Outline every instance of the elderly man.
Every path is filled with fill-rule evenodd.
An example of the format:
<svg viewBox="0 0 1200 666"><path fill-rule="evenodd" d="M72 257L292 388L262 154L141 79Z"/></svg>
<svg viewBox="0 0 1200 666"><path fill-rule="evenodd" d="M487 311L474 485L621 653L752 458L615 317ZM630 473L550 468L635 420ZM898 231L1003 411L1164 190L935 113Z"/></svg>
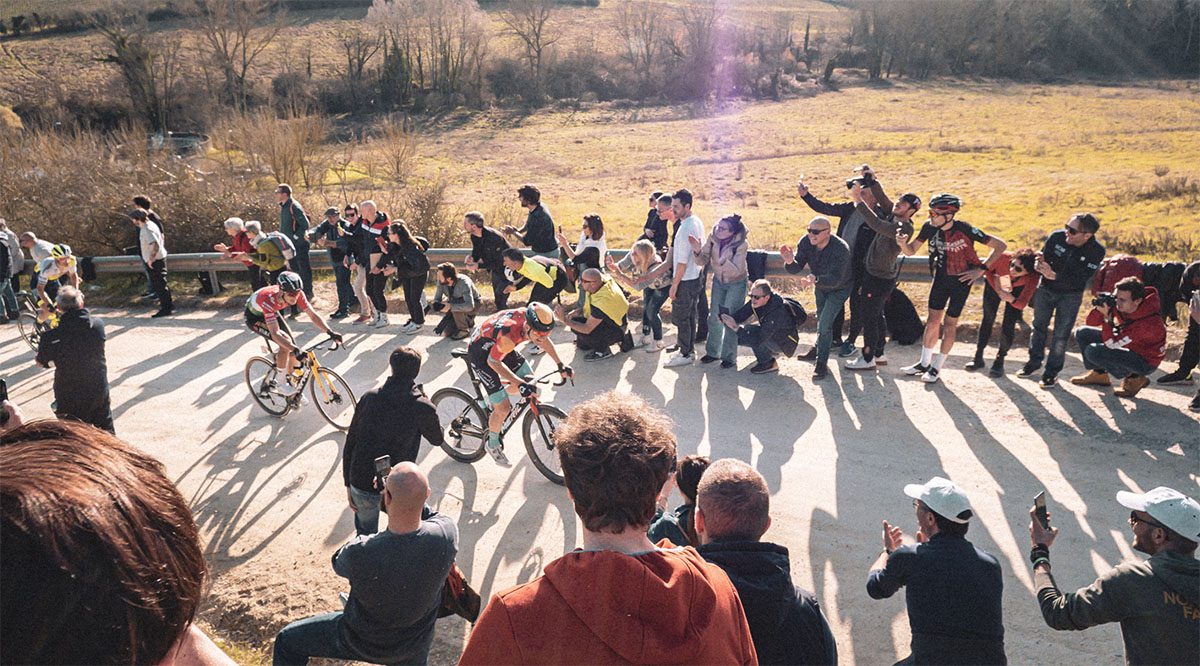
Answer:
<svg viewBox="0 0 1200 666"><path fill-rule="evenodd" d="M1083 326L1075 331L1076 340L1080 348L1087 373L1070 379L1072 384L1080 385L1111 386L1110 376L1122 380L1122 387L1114 393L1123 397L1133 397L1149 383L1148 375L1159 365L1165 356L1166 328L1161 316L1158 292L1152 287L1147 287L1137 277L1127 277L1116 283L1111 299L1098 304L1097 308L1104 317L1103 328Z"/></svg>
<svg viewBox="0 0 1200 666"><path fill-rule="evenodd" d="M251 240L255 237L250 235L246 229L246 224L240 217L230 217L223 224L224 230L231 240L229 244L221 243L214 244L213 249L224 254L226 258L237 258L247 267L252 291L265 286L260 268L246 256L255 254L255 246Z"/></svg>
<svg viewBox="0 0 1200 666"><path fill-rule="evenodd" d="M496 593L476 623L459 663L463 665L539 663L556 664L758 664L754 646L737 591L718 566L705 562L693 548L659 548L646 537L658 494L675 464L676 448L671 421L640 398L626 392L610 391L576 406L556 430L555 441L566 486L582 526L582 547L545 565L543 575L528 583Z"/></svg>
<svg viewBox="0 0 1200 666"><path fill-rule="evenodd" d="M1000 565L992 555L976 547L965 538L973 512L966 494L952 482L942 477L934 477L925 484L908 484L903 492L913 499L919 528L915 544L898 528L883 522L883 551L871 568L867 583L867 593L874 599L889 598L902 587L907 587L906 604L912 636L910 657L902 663L920 664L1006 664L1003 639L1002 599L1003 581Z"/></svg>
<svg viewBox="0 0 1200 666"><path fill-rule="evenodd" d="M1200 503L1169 487L1158 487L1146 493L1118 492L1115 497L1119 504L1131 510L1128 520L1133 535L1132 548L1150 556L1148 560L1121 563L1098 578L1089 586L1068 594L1060 591L1051 573L1049 549L1057 537L1058 529L1043 524L1031 508L1030 536L1033 547L1031 553L1038 601L1046 624L1055 630L1080 630L1101 624L1116 622L1120 623L1127 664L1200 664L1200 563L1194 558L1200 537Z"/></svg>
<svg viewBox="0 0 1200 666"><path fill-rule="evenodd" d="M106 366L104 321L93 317L83 306L85 296L74 286L63 286L56 296L56 307L60 314L59 324L41 335L35 361L45 368L55 363L54 389L56 412L59 418L77 420L114 433Z"/></svg>
<svg viewBox="0 0 1200 666"><path fill-rule="evenodd" d="M632 336L627 329L628 302L624 294L611 279L596 269L590 267L582 273L580 283L584 292L577 308L578 315L570 316L561 303L555 307L555 315L565 325L576 333L576 344L579 349L587 351L584 361L598 361L613 356L612 344L620 344L621 351L627 351L633 348Z"/></svg>
<svg viewBox="0 0 1200 666"><path fill-rule="evenodd" d="M837 648L832 632L815 596L791 582L788 548L760 540L772 522L769 513L770 498L765 478L746 463L731 458L713 461L704 473L697 489L696 529L701 543L697 550L709 562L721 567L728 575L736 588L745 611L759 660L763 664L837 664Z"/></svg>
<svg viewBox="0 0 1200 666"><path fill-rule="evenodd" d="M335 573L350 580L351 589L344 610L292 622L275 637L273 664L278 665L306 665L310 656L389 664L426 662L432 642L444 584L457 552L458 532L454 520L425 506L431 491L425 474L413 462L402 462L392 467L384 482L383 507L389 520L386 532L358 535L334 554L332 561Z"/></svg>
<svg viewBox="0 0 1200 666"><path fill-rule="evenodd" d="M50 257L54 244L45 240L38 239L36 235L30 231L26 231L20 235L18 241L21 248L28 251L35 264L34 273L30 281L30 290L35 291L37 283L37 266L48 257Z"/></svg>

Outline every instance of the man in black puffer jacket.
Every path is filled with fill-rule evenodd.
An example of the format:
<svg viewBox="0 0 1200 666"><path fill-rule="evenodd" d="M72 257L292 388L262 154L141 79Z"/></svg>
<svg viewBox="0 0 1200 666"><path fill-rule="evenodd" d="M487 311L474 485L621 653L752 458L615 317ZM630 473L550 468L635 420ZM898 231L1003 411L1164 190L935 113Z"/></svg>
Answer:
<svg viewBox="0 0 1200 666"><path fill-rule="evenodd" d="M711 463L698 485L695 527L702 545L697 549L704 559L722 568L736 587L747 618L759 662L765 664L837 664L837 647L829 626L814 595L791 583L787 548L759 540L769 526L769 493L764 478L746 463L732 459L722 459Z"/></svg>
<svg viewBox="0 0 1200 666"><path fill-rule="evenodd" d="M54 302L60 314L59 324L41 335L35 362L44 367L55 366L54 389L56 415L62 419L74 419L114 433L114 428L107 377L105 350L106 337L103 320L91 317L89 311L83 308L84 296L78 289L68 286L60 289Z"/></svg>
<svg viewBox="0 0 1200 666"><path fill-rule="evenodd" d="M779 366L774 358L775 354L792 355L795 351L798 341L797 328L803 321L797 322L792 310L779 294L774 293L768 281L761 279L752 283L748 296L750 300L734 313L721 315L721 322L738 336L738 345L751 347L758 363L750 369L753 373L758 374L777 371ZM753 315L758 321L757 325L740 326L744 322L748 321Z"/></svg>

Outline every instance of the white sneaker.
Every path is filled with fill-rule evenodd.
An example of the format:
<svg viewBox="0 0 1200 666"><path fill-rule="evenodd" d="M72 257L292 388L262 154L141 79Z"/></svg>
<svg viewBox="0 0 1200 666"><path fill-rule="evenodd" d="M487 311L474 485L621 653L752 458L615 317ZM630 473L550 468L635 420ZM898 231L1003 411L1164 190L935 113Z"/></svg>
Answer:
<svg viewBox="0 0 1200 666"><path fill-rule="evenodd" d="M874 358L875 363L880 366L884 366L888 365L888 360L886 355L879 355Z"/></svg>
<svg viewBox="0 0 1200 666"><path fill-rule="evenodd" d="M653 353L658 352L666 348L667 344L664 340L651 340L647 345L645 351L647 353Z"/></svg>
<svg viewBox="0 0 1200 666"><path fill-rule="evenodd" d="M691 365L693 362L693 356L687 356L679 353L674 355L664 363L664 367L677 367L687 365Z"/></svg>
<svg viewBox="0 0 1200 666"><path fill-rule="evenodd" d="M912 365L902 368L902 372L906 375L912 376L919 375L923 375L932 367L924 365L918 361L918 362Z"/></svg>
<svg viewBox="0 0 1200 666"><path fill-rule="evenodd" d="M647 334L642 336L638 338L634 338L634 348L644 347L650 344L653 340L652 335Z"/></svg>
<svg viewBox="0 0 1200 666"><path fill-rule="evenodd" d="M401 331L406 334L412 335L415 334L423 328L423 325L417 324L414 322L409 322L401 328Z"/></svg>
<svg viewBox="0 0 1200 666"><path fill-rule="evenodd" d="M930 366L921 378L923 382L932 384L937 382L939 371L937 367Z"/></svg>
<svg viewBox="0 0 1200 666"><path fill-rule="evenodd" d="M379 328L387 327L389 323L386 313L379 313L373 326Z"/></svg>
<svg viewBox="0 0 1200 666"><path fill-rule="evenodd" d="M512 465L505 455L501 446L493 447L484 445L487 452L499 466L506 468L510 468Z"/></svg>
<svg viewBox="0 0 1200 666"><path fill-rule="evenodd" d="M844 368L852 370L867 370L876 368L876 361L873 359L869 361L865 360L860 354L860 356L844 363Z"/></svg>

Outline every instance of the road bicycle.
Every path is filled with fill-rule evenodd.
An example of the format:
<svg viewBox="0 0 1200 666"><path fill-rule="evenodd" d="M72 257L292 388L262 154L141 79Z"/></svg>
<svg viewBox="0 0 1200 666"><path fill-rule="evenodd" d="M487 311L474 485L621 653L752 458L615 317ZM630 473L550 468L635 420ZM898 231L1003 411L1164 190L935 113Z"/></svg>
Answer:
<svg viewBox="0 0 1200 666"><path fill-rule="evenodd" d="M296 389L295 394L285 395L278 391L283 382L287 381L282 370L278 369L273 361L274 349L269 339L266 348L271 358L256 356L247 361L244 372L244 376L253 398L268 414L279 417L300 408L304 389L308 387L313 402L324 419L342 431L348 430L354 414L356 399L347 382L334 371L321 365L315 352L329 344L328 351L335 351L342 346L330 336L299 351L299 361L292 375L291 383Z"/></svg>
<svg viewBox="0 0 1200 666"><path fill-rule="evenodd" d="M39 321L41 310L38 301L31 292L22 290L17 295L20 307L18 318L18 328L22 337L29 346L36 352L40 341L41 335L57 326L60 317L54 307L50 308L50 316L44 321Z"/></svg>
<svg viewBox="0 0 1200 666"><path fill-rule="evenodd" d="M451 351L452 358L464 359L475 395L456 387L443 388L434 393L431 400L437 409L439 421L445 428L442 447L453 459L470 463L483 458L489 432L488 419L492 411L492 405L487 399L483 385L474 369L467 360L468 350L462 348ZM561 466L555 446L553 436L558 423L566 418L566 413L557 407L539 400L535 392L528 396L522 396L504 421L500 432L502 448L506 433L524 416L523 437L527 453L535 468L547 478L560 485L564 484ZM560 374L555 370L533 381L539 384L550 383L550 377ZM561 387L567 380L563 379L552 385Z"/></svg>

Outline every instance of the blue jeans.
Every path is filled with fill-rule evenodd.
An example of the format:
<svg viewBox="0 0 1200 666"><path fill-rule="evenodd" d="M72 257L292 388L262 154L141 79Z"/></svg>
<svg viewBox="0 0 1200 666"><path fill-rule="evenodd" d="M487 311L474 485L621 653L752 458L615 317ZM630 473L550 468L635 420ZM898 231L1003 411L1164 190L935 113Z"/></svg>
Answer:
<svg viewBox="0 0 1200 666"><path fill-rule="evenodd" d="M16 314L18 311L18 305L12 283L11 279L0 279L0 303L3 306L0 314Z"/></svg>
<svg viewBox="0 0 1200 666"><path fill-rule="evenodd" d="M669 288L652 289L648 288L643 290L643 306L644 310L641 330L643 335L652 334L655 341L662 340L662 327L661 310L669 295Z"/></svg>
<svg viewBox="0 0 1200 666"><path fill-rule="evenodd" d="M719 319L720 308L724 307L731 315L745 305L748 286L747 280L727 284L715 279L712 281L710 306L708 316L708 335L706 339L705 350L707 355L719 358L723 361L736 362L737 335L726 327Z"/></svg>
<svg viewBox="0 0 1200 666"><path fill-rule="evenodd" d="M1084 326L1075 330L1076 341L1081 350L1085 369L1105 372L1118 379L1124 379L1131 375L1146 376L1153 372L1153 367L1142 357L1133 351L1122 349L1114 349L1104 346L1102 328Z"/></svg>
<svg viewBox="0 0 1200 666"><path fill-rule="evenodd" d="M334 273L338 304L337 311L341 313L348 313L349 309L356 299L354 295L350 269L344 265L342 261L334 259L334 250L327 249L328 256Z"/></svg>
<svg viewBox="0 0 1200 666"><path fill-rule="evenodd" d="M1045 376L1057 376L1064 366L1066 349L1083 299L1083 292L1054 292L1045 288L1039 288L1034 297L1034 310L1029 355L1029 365L1040 366L1045 358ZM1050 344L1049 356L1046 358L1046 345L1051 316L1054 320L1053 337Z"/></svg>
<svg viewBox="0 0 1200 666"><path fill-rule="evenodd" d="M292 260L288 262L289 269L299 274L304 286L305 295L309 299L313 298L312 272L310 262L310 248L311 244L301 236L292 239L296 250L296 257Z"/></svg>
<svg viewBox="0 0 1200 666"><path fill-rule="evenodd" d="M340 637L338 628L343 612L335 612L291 622L275 636L273 660L273 665L294 665L307 666L309 657L319 657L354 660L358 658L357 653L344 644Z"/></svg>
<svg viewBox="0 0 1200 666"><path fill-rule="evenodd" d="M378 530L381 494L361 490L351 485L349 486L350 494L357 511L353 516L357 535L365 535L375 534Z"/></svg>
<svg viewBox="0 0 1200 666"><path fill-rule="evenodd" d="M835 320L842 309L851 292L850 286L845 288L827 292L819 289L815 290L816 306L818 317L817 355L815 360L819 364L826 364L828 357L832 339L832 331Z"/></svg>

